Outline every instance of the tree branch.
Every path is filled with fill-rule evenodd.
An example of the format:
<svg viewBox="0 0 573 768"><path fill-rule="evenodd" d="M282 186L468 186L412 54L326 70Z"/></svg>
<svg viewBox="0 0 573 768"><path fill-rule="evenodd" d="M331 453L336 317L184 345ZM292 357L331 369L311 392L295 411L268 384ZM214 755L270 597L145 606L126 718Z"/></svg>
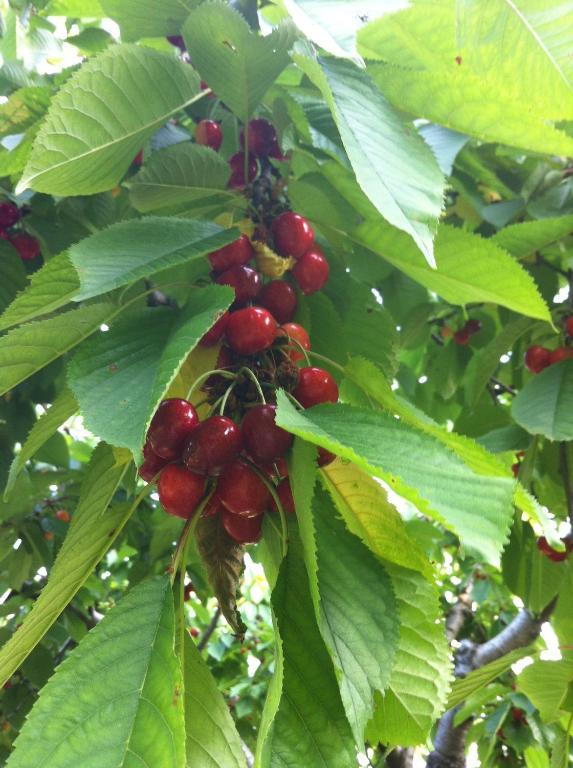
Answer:
<svg viewBox="0 0 573 768"><path fill-rule="evenodd" d="M199 651L202 651L206 646L208 642L216 628L221 615L221 609L218 605L217 608L212 618L210 623L206 629L197 646Z"/></svg>

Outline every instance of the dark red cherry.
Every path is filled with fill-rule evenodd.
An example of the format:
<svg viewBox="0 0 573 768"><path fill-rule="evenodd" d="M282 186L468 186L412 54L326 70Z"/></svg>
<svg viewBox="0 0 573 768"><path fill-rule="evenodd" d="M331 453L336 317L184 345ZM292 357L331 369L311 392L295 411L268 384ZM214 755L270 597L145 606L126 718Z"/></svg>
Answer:
<svg viewBox="0 0 573 768"><path fill-rule="evenodd" d="M185 51L186 47L184 39L181 35L172 35L167 37L168 42L174 46L179 48L181 51Z"/></svg>
<svg viewBox="0 0 573 768"><path fill-rule="evenodd" d="M205 488L205 478L191 472L180 465L170 464L163 469L159 477L158 486L159 500L164 509L168 514L182 518L189 519L193 514L203 495Z"/></svg>
<svg viewBox="0 0 573 768"><path fill-rule="evenodd" d="M549 544L544 536L541 536L537 541L537 546L539 550L551 560L554 562L561 562L567 559L569 552L567 546L564 552L560 552L552 548Z"/></svg>
<svg viewBox="0 0 573 768"><path fill-rule="evenodd" d="M285 477L278 485L276 489L276 492L283 508L286 513L291 514L295 514L295 504L289 479ZM275 504L273 504L273 510L278 511Z"/></svg>
<svg viewBox="0 0 573 768"><path fill-rule="evenodd" d="M204 475L217 476L238 457L242 449L241 431L234 421L227 417L219 415L214 415L201 422L193 431L190 436L183 455L183 462L189 470Z"/></svg>
<svg viewBox="0 0 573 768"><path fill-rule="evenodd" d="M153 450L150 444L146 442L143 448L143 454L144 460L138 470L139 476L146 482L150 482L166 465L169 461L157 455Z"/></svg>
<svg viewBox="0 0 573 768"><path fill-rule="evenodd" d="M338 400L338 387L334 378L326 371L317 367L302 367L299 372L299 380L297 385L292 394L304 408L309 408L317 404L329 402L336 403Z"/></svg>
<svg viewBox="0 0 573 768"><path fill-rule="evenodd" d="M331 463L337 458L335 454L319 446L317 456L317 463L319 467L327 466Z"/></svg>
<svg viewBox="0 0 573 768"><path fill-rule="evenodd" d="M242 517L231 513L224 509L221 513L221 522L228 535L236 542L240 544L255 544L261 539L263 515L251 517Z"/></svg>
<svg viewBox="0 0 573 768"><path fill-rule="evenodd" d="M193 405L184 399L172 398L162 401L154 415L147 433L147 440L155 453L166 460L174 460L179 458L191 433L199 423L199 418Z"/></svg>
<svg viewBox="0 0 573 768"><path fill-rule="evenodd" d="M221 370L231 370L234 366L233 354L227 346L221 346L218 355L215 368ZM209 376L202 388L206 391L213 387L226 382L229 384L228 380L219 374L214 374Z"/></svg>
<svg viewBox="0 0 573 768"><path fill-rule="evenodd" d="M277 321L282 324L290 322L294 316L297 306L297 299L296 292L292 286L284 280L275 280L266 284L263 288L259 297L259 303L264 307L270 311Z"/></svg>
<svg viewBox="0 0 573 768"><path fill-rule="evenodd" d="M242 234L238 239L227 245L217 250L210 253L208 257L212 268L215 272L220 273L234 266L239 266L245 264L254 257L254 251L251 242L247 235Z"/></svg>
<svg viewBox="0 0 573 768"><path fill-rule="evenodd" d="M257 157L268 156L275 147L277 143L277 137L275 128L268 120L261 118L250 120L247 127L248 143L249 153ZM244 146L244 139L245 131L242 131L240 136L241 146Z"/></svg>
<svg viewBox="0 0 573 768"><path fill-rule="evenodd" d="M567 359L573 359L573 348L570 348L562 346L552 351L549 356L549 366Z"/></svg>
<svg viewBox="0 0 573 768"><path fill-rule="evenodd" d="M468 319L465 324L465 330L471 335L478 333L481 329L482 325L479 320L474 318L475 319Z"/></svg>
<svg viewBox="0 0 573 768"><path fill-rule="evenodd" d="M202 513L202 517L212 517L217 515L224 509L215 491L209 500Z"/></svg>
<svg viewBox="0 0 573 768"><path fill-rule="evenodd" d="M273 222L272 229L275 247L279 254L299 259L314 244L314 232L309 222L303 217L293 211L288 211L278 216Z"/></svg>
<svg viewBox="0 0 573 768"><path fill-rule="evenodd" d="M226 335L229 345L233 351L240 355L251 355L264 350L271 346L275 339L277 330L277 325L275 319L266 309L259 307L248 307L232 313L227 324Z"/></svg>
<svg viewBox="0 0 573 768"><path fill-rule="evenodd" d="M569 316L565 321L565 333L571 338L573 338L573 316Z"/></svg>
<svg viewBox="0 0 573 768"><path fill-rule="evenodd" d="M211 148L215 151L218 151L221 146L223 139L223 134L219 123L213 120L204 119L197 124L195 132L195 139L197 143Z"/></svg>
<svg viewBox="0 0 573 768"><path fill-rule="evenodd" d="M143 159L144 153L142 148L136 155L132 161L132 165L140 168L143 163Z"/></svg>
<svg viewBox="0 0 573 768"><path fill-rule="evenodd" d="M7 202L0 202L0 229L8 229L18 222L21 217L21 213L19 209L15 204L5 201Z"/></svg>
<svg viewBox="0 0 573 768"><path fill-rule="evenodd" d="M520 462L516 462L512 464L511 469L513 475L516 479L518 477L521 465L521 463Z"/></svg>
<svg viewBox="0 0 573 768"><path fill-rule="evenodd" d="M304 295L310 295L320 290L326 284L329 274L329 265L321 249L318 245L314 245L305 252L301 258L299 258L292 271L292 274Z"/></svg>
<svg viewBox="0 0 573 768"><path fill-rule="evenodd" d="M527 368L530 372L537 374L550 365L550 360L551 352L543 346L533 345L526 350L524 361Z"/></svg>
<svg viewBox="0 0 573 768"><path fill-rule="evenodd" d="M246 185L244 164L245 162L245 157L243 152L238 152L229 159L229 163L231 170L231 175L228 182L228 188L240 188ZM253 156L248 158L248 183L252 182L256 177L258 168L257 163Z"/></svg>
<svg viewBox="0 0 573 768"><path fill-rule="evenodd" d="M241 306L253 301L258 295L262 286L262 276L257 270L245 265L232 267L220 274L216 281L218 284L231 286L235 292L235 302L237 306Z"/></svg>
<svg viewBox="0 0 573 768"><path fill-rule="evenodd" d="M286 454L292 445L293 435L276 425L275 421L276 413L276 406L268 404L260 404L248 410L243 419L241 428L245 450L256 463L275 462Z"/></svg>
<svg viewBox="0 0 573 768"><path fill-rule="evenodd" d="M199 345L203 347L208 347L215 346L222 338L225 332L229 316L229 312L225 312L204 335L199 341Z"/></svg>
<svg viewBox="0 0 573 768"><path fill-rule="evenodd" d="M278 328L277 336L286 335L289 339L289 357L294 363L306 359L302 350L309 351L311 347L310 339L306 330L300 325L296 323L287 323Z"/></svg>
<svg viewBox="0 0 573 768"><path fill-rule="evenodd" d="M464 328L456 331L453 336L454 342L459 345L467 345L471 338L471 333Z"/></svg>
<svg viewBox="0 0 573 768"><path fill-rule="evenodd" d="M268 506L271 498L269 490L253 469L241 460L237 460L224 471L219 480L217 488L217 494L223 506L232 514L247 517L255 517L264 513Z"/></svg>
<svg viewBox="0 0 573 768"><path fill-rule="evenodd" d="M21 232L14 235L10 238L10 241L13 246L18 252L22 260L28 261L34 259L40 255L40 244L36 238L24 232Z"/></svg>

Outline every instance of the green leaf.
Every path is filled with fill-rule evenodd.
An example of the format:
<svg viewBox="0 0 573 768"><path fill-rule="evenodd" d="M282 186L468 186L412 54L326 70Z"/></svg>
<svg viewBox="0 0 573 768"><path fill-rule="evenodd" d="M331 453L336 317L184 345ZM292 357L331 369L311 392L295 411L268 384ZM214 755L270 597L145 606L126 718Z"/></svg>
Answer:
<svg viewBox="0 0 573 768"><path fill-rule="evenodd" d="M23 133L43 117L49 105L51 94L50 88L32 86L19 89L11 93L7 101L0 106L0 137L17 134Z"/></svg>
<svg viewBox="0 0 573 768"><path fill-rule="evenodd" d="M191 204L200 202L202 206L209 204L217 206L237 200L237 196L226 189L230 173L229 164L220 155L209 148L189 142L182 142L152 154L150 161L128 182L131 202L138 211L145 213L170 209L183 210Z"/></svg>
<svg viewBox="0 0 573 768"><path fill-rule="evenodd" d="M400 637L396 658L387 692L382 696L376 695L377 709L374 717L367 730L367 737L372 743L380 741L385 744L409 746L421 743L426 739L432 725L444 710L451 677L450 657L443 624L439 619L441 612L436 588L419 573L388 563L386 567L391 578L400 616Z"/></svg>
<svg viewBox="0 0 573 768"><path fill-rule="evenodd" d="M150 48L131 45L115 45L88 61L68 79L53 101L34 143L33 150L16 191L28 188L55 195L91 195L111 188L118 183L141 147L162 123L200 97L198 74L187 64Z"/></svg>
<svg viewBox="0 0 573 768"><path fill-rule="evenodd" d="M26 284L26 273L21 259L15 249L11 245L0 239L0 313L6 308L14 298L18 290L22 290Z"/></svg>
<svg viewBox="0 0 573 768"><path fill-rule="evenodd" d="M163 37L180 34L181 28L192 8L198 4L196 0L148 0L143 4L137 0L100 0L106 15L115 20L121 28L122 39L127 42L135 41L145 37Z"/></svg>
<svg viewBox="0 0 573 768"><path fill-rule="evenodd" d="M240 740L228 707L216 684L215 680L192 639L186 633L184 649L185 715L186 737L186 765L190 768L245 768L246 764Z"/></svg>
<svg viewBox="0 0 573 768"><path fill-rule="evenodd" d="M523 754L525 759L526 768L550 768L550 761L549 756L545 748L539 744L534 746L530 746L525 749Z"/></svg>
<svg viewBox="0 0 573 768"><path fill-rule="evenodd" d="M323 59L319 64L297 54L294 60L321 90L331 109L358 183L375 207L388 222L409 235L420 249L429 265L435 266L433 242L441 209L444 189L444 178L430 149L412 127L405 126L366 73L345 60Z"/></svg>
<svg viewBox="0 0 573 768"><path fill-rule="evenodd" d="M531 378L513 400L511 411L514 420L531 434L540 434L551 440L559 440L564 441L573 440L573 360L565 360L548 368Z"/></svg>
<svg viewBox="0 0 573 768"><path fill-rule="evenodd" d="M78 506L73 516L67 535L54 563L48 581L18 630L0 650L0 680L4 681L11 676L54 623L60 614L85 582L100 559L111 545L125 523L130 510L126 505L107 508L127 469L131 458L127 452L114 449L102 443L94 451L81 490Z"/></svg>
<svg viewBox="0 0 573 768"><path fill-rule="evenodd" d="M67 389L63 389L46 412L35 422L20 451L15 457L10 468L8 479L4 493L5 501L13 489L18 475L25 465L26 461L33 457L38 450L55 434L60 426L77 411L78 406L72 393Z"/></svg>
<svg viewBox="0 0 573 768"><path fill-rule="evenodd" d="M80 277L80 291L74 298L79 301L96 296L168 268L199 259L209 252L238 238L238 232L235 228L225 229L211 222L159 217L148 217L144 219L119 222L81 241L70 248L70 258Z"/></svg>
<svg viewBox="0 0 573 768"><path fill-rule="evenodd" d="M474 473L450 450L432 436L419 431L387 414L344 405L321 406L298 413L283 394L279 392L278 401L277 424L297 435L351 461L369 473L382 478L399 494L410 500L423 514L427 514L458 534L462 542L469 550L478 552L489 562L498 564L501 547L512 512L511 502L514 483L509 479L493 477L486 478Z"/></svg>
<svg viewBox="0 0 573 768"><path fill-rule="evenodd" d="M194 291L187 307L180 313L169 308L144 308L125 316L112 325L108 332L99 334L78 350L68 367L68 382L78 401L87 428L112 444L128 447L135 456L141 450L148 425L155 411L188 355L215 320L231 303L234 294L228 287L208 286Z"/></svg>
<svg viewBox="0 0 573 768"><path fill-rule="evenodd" d="M94 332L118 310L110 303L100 303L69 311L49 319L26 324L9 332L0 338L0 395L4 393L74 347Z"/></svg>
<svg viewBox="0 0 573 768"><path fill-rule="evenodd" d="M185 768L185 735L181 671L174 649L174 612L172 594L168 576L159 576L141 582L84 638L80 645L59 668L44 688L17 740L15 750L6 764L13 768L35 765L56 768L81 764L101 768L143 765Z"/></svg>
<svg viewBox="0 0 573 768"><path fill-rule="evenodd" d="M567 237L573 230L573 215L554 218L548 218L537 221L521 222L507 226L497 232L492 238L495 243L510 253L516 258L521 259L557 241Z"/></svg>
<svg viewBox="0 0 573 768"><path fill-rule="evenodd" d="M183 35L193 63L203 79L220 99L241 119L246 122L280 73L289 63L288 51L294 41L291 28L285 25L275 29L269 34L263 37L251 31L245 19L236 11L221 2L203 3L190 14L183 28Z"/></svg>
<svg viewBox="0 0 573 768"><path fill-rule="evenodd" d="M54 257L31 275L29 284L25 291L18 294L0 317L0 330L31 320L42 315L48 314L66 305L76 294L79 288L79 279L77 273L69 259L68 254L64 252Z"/></svg>
<svg viewBox="0 0 573 768"><path fill-rule="evenodd" d="M565 652L564 657L558 661L551 661L537 660L522 671L518 678L518 686L539 710L542 721L549 722L557 718L568 692L569 686L573 679L573 659L570 652Z"/></svg>

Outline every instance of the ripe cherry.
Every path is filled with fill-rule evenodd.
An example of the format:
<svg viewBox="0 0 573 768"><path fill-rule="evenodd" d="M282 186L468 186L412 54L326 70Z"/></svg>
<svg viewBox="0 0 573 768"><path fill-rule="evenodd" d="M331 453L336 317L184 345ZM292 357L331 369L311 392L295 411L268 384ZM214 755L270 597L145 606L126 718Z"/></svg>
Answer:
<svg viewBox="0 0 573 768"><path fill-rule="evenodd" d="M195 137L197 144L203 145L209 147L215 151L220 149L223 139L223 134L220 125L216 121L204 119L197 124L195 132Z"/></svg>
<svg viewBox="0 0 573 768"><path fill-rule="evenodd" d="M544 536L540 536L537 541L537 546L540 552L541 552L551 560L554 562L561 562L568 558L569 552L567 545L565 551L559 552L551 547Z"/></svg>
<svg viewBox="0 0 573 768"><path fill-rule="evenodd" d="M565 331L567 335L571 338L573 338L573 316L569 316L565 321Z"/></svg>
<svg viewBox="0 0 573 768"><path fill-rule="evenodd" d="M314 232L309 222L303 217L293 211L288 211L278 216L273 222L272 229L275 247L279 254L299 259L314 244Z"/></svg>
<svg viewBox="0 0 573 768"><path fill-rule="evenodd" d="M260 469L271 479L275 478L280 480L281 479L288 476L288 463L284 457L272 462L265 463L260 465Z"/></svg>
<svg viewBox="0 0 573 768"><path fill-rule="evenodd" d="M188 470L180 465L170 464L163 469L159 477L158 486L159 500L164 509L168 514L186 519L192 516L203 495L205 488L205 478Z"/></svg>
<svg viewBox="0 0 573 768"><path fill-rule="evenodd" d="M516 462L512 464L511 468L513 476L516 478L518 477L521 464L520 462Z"/></svg>
<svg viewBox="0 0 573 768"><path fill-rule="evenodd" d="M266 309L259 307L248 307L232 313L227 324L226 335L229 345L233 351L240 355L251 355L264 350L271 346L275 339L277 330L277 325L275 319Z"/></svg>
<svg viewBox="0 0 573 768"><path fill-rule="evenodd" d="M245 265L231 267L217 277L216 283L231 286L235 292L235 305L242 306L254 300L258 295L262 286L262 276L257 270Z"/></svg>
<svg viewBox="0 0 573 768"><path fill-rule="evenodd" d="M302 350L309 351L311 348L310 338L306 330L300 325L296 323L287 323L278 328L277 336L286 335L289 339L289 358L294 362L304 360L305 356Z"/></svg>
<svg viewBox="0 0 573 768"><path fill-rule="evenodd" d="M132 160L132 165L140 168L143 163L143 149L141 149Z"/></svg>
<svg viewBox="0 0 573 768"><path fill-rule="evenodd" d="M168 42L174 46L179 48L181 51L185 51L186 47L184 39L181 35L172 35L167 37Z"/></svg>
<svg viewBox="0 0 573 768"><path fill-rule="evenodd" d="M274 126L267 120L262 118L258 118L250 121L247 127L248 144L249 153L257 157L268 156L273 150L277 144L277 136ZM241 131L241 146L244 146L244 141L245 131Z"/></svg>
<svg viewBox="0 0 573 768"><path fill-rule="evenodd" d="M562 346L552 351L549 356L549 365L552 365L567 359L573 359L573 348L570 348Z"/></svg>
<svg viewBox="0 0 573 768"><path fill-rule="evenodd" d="M532 373L537 374L550 365L550 358L551 352L543 346L537 345L533 345L526 350L524 360L526 368Z"/></svg>
<svg viewBox="0 0 573 768"><path fill-rule="evenodd" d="M473 318L474 319L468 319L465 324L465 330L471 334L469 335L474 335L480 331L482 326L481 322L477 319Z"/></svg>
<svg viewBox="0 0 573 768"><path fill-rule="evenodd" d="M336 403L338 400L338 387L334 378L326 371L317 367L305 367L300 369L299 374L299 380L297 385L292 394L304 408L309 408L315 405L328 402Z"/></svg>
<svg viewBox="0 0 573 768"><path fill-rule="evenodd" d="M283 508L286 513L291 514L295 514L295 504L289 479L285 477L278 485L276 489L276 492ZM276 507L273 503L273 510L278 511Z"/></svg>
<svg viewBox="0 0 573 768"><path fill-rule="evenodd" d="M466 345L470 342L471 334L465 327L456 331L453 336L454 342L459 345Z"/></svg>
<svg viewBox="0 0 573 768"><path fill-rule="evenodd" d="M228 182L228 188L239 188L244 187L247 182L252 182L256 177L258 168L256 160L250 156L248 160L247 177L247 181L245 178L245 157L244 152L237 152L229 159L229 163L231 170L231 175Z"/></svg>
<svg viewBox="0 0 573 768"><path fill-rule="evenodd" d="M10 242L18 252L22 260L28 261L34 259L40 255L40 244L36 238L24 232L20 232L10 238Z"/></svg>
<svg viewBox="0 0 573 768"><path fill-rule="evenodd" d="M185 400L177 398L172 398L163 401L158 408L151 422L147 435L147 439L153 451L161 458L171 460L179 458L191 433L198 425L199 419L195 409L192 404Z"/></svg>
<svg viewBox="0 0 573 768"><path fill-rule="evenodd" d="M221 475L217 488L217 494L223 506L232 514L247 517L255 517L263 514L269 504L271 496L267 487L254 470L244 462L236 459Z"/></svg>
<svg viewBox="0 0 573 768"><path fill-rule="evenodd" d="M523 709L517 707L513 707L511 711L512 720L518 725L527 724L527 720Z"/></svg>
<svg viewBox="0 0 573 768"><path fill-rule="evenodd" d="M319 467L327 466L331 463L337 458L335 454L319 446L317 456L317 463Z"/></svg>
<svg viewBox="0 0 573 768"><path fill-rule="evenodd" d="M143 449L143 454L144 460L138 470L139 476L146 482L151 482L156 475L165 467L168 462L168 460L157 455L153 450L149 442L145 442Z"/></svg>
<svg viewBox="0 0 573 768"><path fill-rule="evenodd" d="M247 235L241 234L239 238L231 243L217 250L210 253L208 257L212 268L215 272L220 273L234 266L246 264L254 255L254 250L250 240Z"/></svg>
<svg viewBox="0 0 573 768"><path fill-rule="evenodd" d="M247 411L242 423L241 428L245 450L256 463L264 463L276 461L284 456L292 446L293 436L283 429L277 426L275 422L276 412L276 406L268 404L260 404Z"/></svg>
<svg viewBox="0 0 573 768"><path fill-rule="evenodd" d="M201 422L193 431L190 436L183 455L183 462L189 470L204 475L217 476L237 458L242 449L241 431L234 421L225 416L214 415Z"/></svg>
<svg viewBox="0 0 573 768"><path fill-rule="evenodd" d="M215 346L221 339L224 335L229 317L229 313L225 312L204 335L199 341L199 345L203 347L208 347Z"/></svg>
<svg viewBox="0 0 573 768"><path fill-rule="evenodd" d="M329 265L320 247L315 245L309 248L297 262L292 271L292 274L304 295L310 295L320 290L326 284L329 274Z"/></svg>
<svg viewBox="0 0 573 768"><path fill-rule="evenodd" d="M224 509L221 515L221 522L228 535L236 542L240 544L251 544L256 543L261 539L263 515L251 517L242 517L231 513Z"/></svg>
<svg viewBox="0 0 573 768"><path fill-rule="evenodd" d="M0 228L10 228L22 217L19 209L15 204L5 201L7 202L0 202Z"/></svg>
<svg viewBox="0 0 573 768"><path fill-rule="evenodd" d="M56 518L62 522L67 523L69 523L71 519L71 515L70 514L67 510L63 509L58 509L55 514Z"/></svg>
<svg viewBox="0 0 573 768"><path fill-rule="evenodd" d="M290 322L294 316L297 306L297 298L295 290L289 283L284 280L275 280L266 284L263 288L258 300L262 306L269 310L278 322L282 324Z"/></svg>

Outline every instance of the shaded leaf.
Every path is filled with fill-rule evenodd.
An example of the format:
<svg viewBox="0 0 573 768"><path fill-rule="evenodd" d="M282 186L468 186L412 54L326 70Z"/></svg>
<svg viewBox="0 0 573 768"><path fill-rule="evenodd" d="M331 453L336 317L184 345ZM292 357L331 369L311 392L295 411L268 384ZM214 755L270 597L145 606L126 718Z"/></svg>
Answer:
<svg viewBox="0 0 573 768"><path fill-rule="evenodd" d="M182 26L192 8L198 4L197 0L148 0L143 4L137 0L100 0L106 15L115 20L120 26L123 40L130 42L146 37L163 37L180 34ZM66 13L71 16L77 14Z"/></svg>
<svg viewBox="0 0 573 768"><path fill-rule="evenodd" d="M553 365L531 378L513 400L511 410L514 420L531 434L540 434L551 440L573 440L573 360L566 360Z"/></svg>

